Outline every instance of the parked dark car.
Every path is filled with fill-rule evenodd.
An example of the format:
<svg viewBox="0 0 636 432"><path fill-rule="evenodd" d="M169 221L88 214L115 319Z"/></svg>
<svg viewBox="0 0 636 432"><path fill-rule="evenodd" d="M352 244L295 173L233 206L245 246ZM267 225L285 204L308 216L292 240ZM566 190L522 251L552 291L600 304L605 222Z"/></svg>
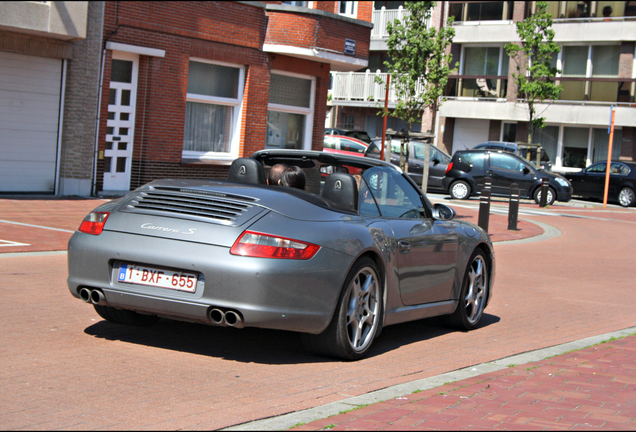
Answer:
<svg viewBox="0 0 636 432"><path fill-rule="evenodd" d="M445 192L442 182L447 166L451 159L449 155L437 147L431 144L430 147L430 158L427 191L434 191ZM423 168L425 156L425 143L420 141L410 141L408 149L408 174L414 181L417 185L422 186ZM400 161L400 139L386 140L391 148L391 163L399 167ZM380 160L382 139L374 139L367 149L365 156Z"/></svg>
<svg viewBox="0 0 636 432"><path fill-rule="evenodd" d="M610 165L610 178L608 192L608 201L618 202L622 206L627 207L636 205L636 163L632 162L612 161ZM602 200L604 195L607 161L595 163L584 169L579 172L569 173L563 175L571 182L573 189L573 195L579 196L585 198L598 199Z"/></svg>
<svg viewBox="0 0 636 432"><path fill-rule="evenodd" d="M522 144L518 144L513 142L495 141L489 141L473 147L476 149L499 150L515 154L529 161L536 166L537 148ZM540 148L540 165L543 170L547 171L551 171L552 167L552 164L544 148Z"/></svg>
<svg viewBox="0 0 636 432"><path fill-rule="evenodd" d="M102 204L87 216L70 239L68 249L68 285L71 295L93 306L102 319L122 324L151 325L161 317L224 327L252 327L299 332L305 348L319 354L351 360L363 358L384 326L439 316L450 326L464 330L477 329L491 296L495 274L494 247L487 233L471 222L455 219L455 210L441 203L433 204L411 179L390 163L364 157L302 150L266 150L233 161L226 180L194 179L169 179L152 181L122 198ZM266 172L279 162L302 169L307 179L306 190L266 185ZM353 167L363 173L357 178L348 173ZM333 172L323 180L323 171Z"/></svg>
<svg viewBox="0 0 636 432"><path fill-rule="evenodd" d="M455 152L449 165L442 183L445 190L455 199L467 199L471 196L480 194L486 178L491 178L491 193L495 196L509 196L511 184L516 183L520 190L520 197L540 202L542 178L547 177L549 181L548 193L546 199L547 204L552 204L555 200L567 202L571 199L572 187L567 179L557 174L538 170L535 166L516 155L501 151L472 149Z"/></svg>
<svg viewBox="0 0 636 432"><path fill-rule="evenodd" d="M362 130L343 129L337 128L325 128L325 135L338 135L356 138L368 144L373 140L371 138L366 131Z"/></svg>

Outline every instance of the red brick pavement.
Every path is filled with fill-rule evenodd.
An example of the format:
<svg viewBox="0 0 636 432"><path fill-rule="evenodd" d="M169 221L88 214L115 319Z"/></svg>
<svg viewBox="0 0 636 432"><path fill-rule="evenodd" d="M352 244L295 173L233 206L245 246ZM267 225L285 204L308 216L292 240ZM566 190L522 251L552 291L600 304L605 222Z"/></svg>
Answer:
<svg viewBox="0 0 636 432"><path fill-rule="evenodd" d="M319 430L489 430L636 430L636 336L630 336L577 351L536 362L512 367L379 403L292 428L293 431Z"/></svg>

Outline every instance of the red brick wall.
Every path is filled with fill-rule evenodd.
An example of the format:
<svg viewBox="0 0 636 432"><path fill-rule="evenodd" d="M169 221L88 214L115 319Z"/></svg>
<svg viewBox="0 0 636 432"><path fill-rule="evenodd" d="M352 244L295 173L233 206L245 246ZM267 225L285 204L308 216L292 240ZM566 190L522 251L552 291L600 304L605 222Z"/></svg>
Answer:
<svg viewBox="0 0 636 432"><path fill-rule="evenodd" d="M342 53L344 49L344 38L356 40L356 57L367 60L369 53L370 29L348 22L318 15L305 15L276 11L268 11L267 15L269 19L265 43L269 44L293 46L307 49L316 48L321 48Z"/></svg>

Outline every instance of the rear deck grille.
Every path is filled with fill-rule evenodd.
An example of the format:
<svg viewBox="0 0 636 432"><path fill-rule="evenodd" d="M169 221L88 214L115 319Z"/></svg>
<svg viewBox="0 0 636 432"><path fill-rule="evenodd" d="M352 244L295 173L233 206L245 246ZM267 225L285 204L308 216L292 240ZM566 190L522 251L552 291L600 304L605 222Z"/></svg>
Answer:
<svg viewBox="0 0 636 432"><path fill-rule="evenodd" d="M142 192L130 199L122 209L122 211L128 212L180 217L185 219L214 220L225 223L235 224L258 208L247 202L240 202L237 197L228 198L222 194L209 193L192 190L185 192L178 190L155 190ZM251 201L246 199L241 197L243 201Z"/></svg>

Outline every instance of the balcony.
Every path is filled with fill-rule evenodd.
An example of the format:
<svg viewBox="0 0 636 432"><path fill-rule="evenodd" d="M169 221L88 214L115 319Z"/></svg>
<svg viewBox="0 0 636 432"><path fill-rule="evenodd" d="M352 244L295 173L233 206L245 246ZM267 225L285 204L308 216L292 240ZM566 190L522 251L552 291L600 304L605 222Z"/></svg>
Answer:
<svg viewBox="0 0 636 432"><path fill-rule="evenodd" d="M372 16L373 29L371 35L371 39L385 39L389 37L387 29L387 23L393 23L397 19L402 22L408 11L401 6L397 9L393 9L387 10L384 6L379 10L374 10Z"/></svg>
<svg viewBox="0 0 636 432"><path fill-rule="evenodd" d="M384 103L386 98L386 83L388 74L379 72L374 73L368 72L360 73L349 72L343 73L332 72L332 88L329 92L332 105L366 107L377 107L379 103ZM389 108L394 108L398 100L396 96L394 86L391 84L389 88L388 101ZM375 77L380 77L383 83L379 84L375 82ZM423 86L419 86L418 91L423 90Z"/></svg>

